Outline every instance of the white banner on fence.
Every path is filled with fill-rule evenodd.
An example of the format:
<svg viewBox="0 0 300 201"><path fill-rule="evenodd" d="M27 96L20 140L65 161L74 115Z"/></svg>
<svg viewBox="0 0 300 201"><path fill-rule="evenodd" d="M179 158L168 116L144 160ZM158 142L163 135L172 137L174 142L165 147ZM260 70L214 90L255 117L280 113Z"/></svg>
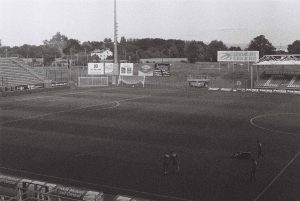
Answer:
<svg viewBox="0 0 300 201"><path fill-rule="evenodd" d="M113 74L114 70L114 63L105 63L105 72L106 76L108 74Z"/></svg>
<svg viewBox="0 0 300 201"><path fill-rule="evenodd" d="M104 64L102 63L88 63L88 75L104 75Z"/></svg>
<svg viewBox="0 0 300 201"><path fill-rule="evenodd" d="M218 61L227 62L257 62L259 59L259 51L218 51Z"/></svg>
<svg viewBox="0 0 300 201"><path fill-rule="evenodd" d="M218 88L208 88L208 90L213 91L218 91L220 89Z"/></svg>
<svg viewBox="0 0 300 201"><path fill-rule="evenodd" d="M120 66L120 75L133 75L133 63L121 63Z"/></svg>
<svg viewBox="0 0 300 201"><path fill-rule="evenodd" d="M221 91L225 91L229 92L232 91L232 88L221 88Z"/></svg>
<svg viewBox="0 0 300 201"><path fill-rule="evenodd" d="M152 67L148 65L143 65L142 67L141 65L141 69L138 71L138 75L141 76L153 76L154 71L153 73L153 67Z"/></svg>

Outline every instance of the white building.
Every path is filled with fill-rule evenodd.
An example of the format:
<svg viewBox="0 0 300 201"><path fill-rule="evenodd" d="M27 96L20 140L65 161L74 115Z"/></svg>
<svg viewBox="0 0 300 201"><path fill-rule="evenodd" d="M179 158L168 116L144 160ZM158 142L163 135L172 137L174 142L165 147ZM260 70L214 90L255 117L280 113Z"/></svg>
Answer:
<svg viewBox="0 0 300 201"><path fill-rule="evenodd" d="M101 59L99 60L106 60L109 56L113 56L113 52L107 49L101 49L103 50L97 49L91 52L91 56L96 55Z"/></svg>

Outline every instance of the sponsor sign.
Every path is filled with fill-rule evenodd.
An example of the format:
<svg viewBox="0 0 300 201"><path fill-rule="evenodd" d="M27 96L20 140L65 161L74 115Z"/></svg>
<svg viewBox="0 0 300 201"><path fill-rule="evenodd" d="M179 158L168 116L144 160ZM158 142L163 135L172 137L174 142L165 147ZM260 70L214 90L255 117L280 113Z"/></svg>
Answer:
<svg viewBox="0 0 300 201"><path fill-rule="evenodd" d="M232 91L232 88L221 88L221 91L225 91L229 92Z"/></svg>
<svg viewBox="0 0 300 201"><path fill-rule="evenodd" d="M81 198L85 193L86 191L81 190L69 187L60 186L56 186L58 187L55 187L56 192L58 195L72 198L77 199L81 199Z"/></svg>
<svg viewBox="0 0 300 201"><path fill-rule="evenodd" d="M294 94L300 95L300 91L294 91Z"/></svg>
<svg viewBox="0 0 300 201"><path fill-rule="evenodd" d="M130 201L132 198L131 197L119 196L116 198L116 201Z"/></svg>
<svg viewBox="0 0 300 201"><path fill-rule="evenodd" d="M104 75L104 63L88 63L88 75Z"/></svg>
<svg viewBox="0 0 300 201"><path fill-rule="evenodd" d="M267 93L273 93L273 90L265 89L261 89L258 91L262 92Z"/></svg>
<svg viewBox="0 0 300 201"><path fill-rule="evenodd" d="M16 187L20 179L20 178L13 177L4 175L0 175L0 186L15 187Z"/></svg>
<svg viewBox="0 0 300 201"><path fill-rule="evenodd" d="M153 67L152 67L148 65L144 65L140 67L142 68L138 71L138 75L141 76L153 76Z"/></svg>
<svg viewBox="0 0 300 201"><path fill-rule="evenodd" d="M133 63L121 63L120 66L120 75L129 75L127 76L133 75Z"/></svg>
<svg viewBox="0 0 300 201"><path fill-rule="evenodd" d="M243 85L242 84L242 82L240 81L236 81L236 85L239 86Z"/></svg>
<svg viewBox="0 0 300 201"><path fill-rule="evenodd" d="M170 70L171 64L167 63L156 63L154 67L154 76L170 76Z"/></svg>
<svg viewBox="0 0 300 201"><path fill-rule="evenodd" d="M105 63L105 74L108 75L113 74L114 70L114 63Z"/></svg>
<svg viewBox="0 0 300 201"><path fill-rule="evenodd" d="M275 90L277 89L273 90L273 92L278 93L284 94L287 93L286 90Z"/></svg>
<svg viewBox="0 0 300 201"><path fill-rule="evenodd" d="M258 62L259 58L259 51L218 51L218 61L227 62Z"/></svg>
<svg viewBox="0 0 300 201"><path fill-rule="evenodd" d="M208 88L208 90L213 91L218 91L220 89L218 88L210 88L212 87Z"/></svg>

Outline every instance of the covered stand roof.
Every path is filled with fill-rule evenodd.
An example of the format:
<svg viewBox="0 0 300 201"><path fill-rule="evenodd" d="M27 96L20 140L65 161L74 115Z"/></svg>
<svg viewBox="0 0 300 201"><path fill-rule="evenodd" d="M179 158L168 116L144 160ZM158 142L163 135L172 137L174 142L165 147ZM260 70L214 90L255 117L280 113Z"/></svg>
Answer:
<svg viewBox="0 0 300 201"><path fill-rule="evenodd" d="M284 66L299 65L300 67L300 54L295 54L293 55L266 55L259 59L259 61L255 64L253 65L260 66Z"/></svg>

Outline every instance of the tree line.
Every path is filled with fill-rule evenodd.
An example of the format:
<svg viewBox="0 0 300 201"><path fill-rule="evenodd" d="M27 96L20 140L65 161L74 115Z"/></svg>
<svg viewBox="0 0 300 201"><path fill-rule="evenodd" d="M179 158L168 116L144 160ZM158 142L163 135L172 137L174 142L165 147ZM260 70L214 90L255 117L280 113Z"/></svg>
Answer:
<svg viewBox="0 0 300 201"><path fill-rule="evenodd" d="M118 43L118 50L119 60L127 60L131 62L137 62L143 58L188 58L188 61L192 63L197 62L217 62L217 51L231 50L236 51L243 50L239 47L227 47L222 41L214 40L207 44L202 41L188 41L171 39L167 40L158 38L128 39L121 37ZM42 45L37 46L25 44L21 46L9 47L0 45L0 57L12 56L26 58L43 58L44 65L49 65L57 58L62 58L67 59L76 57L77 65L86 65L87 61L100 59L95 56L91 58L90 53L96 49L108 49L112 51L114 45L112 39L106 38L102 41L86 41L81 43L78 39L70 39L66 36L58 32L48 40L44 40ZM272 44L264 35L260 35L251 40L248 46L245 50L260 51L260 56L271 54L283 54L287 52L278 52ZM288 53L293 54L300 54L300 40L297 40L288 45Z"/></svg>

